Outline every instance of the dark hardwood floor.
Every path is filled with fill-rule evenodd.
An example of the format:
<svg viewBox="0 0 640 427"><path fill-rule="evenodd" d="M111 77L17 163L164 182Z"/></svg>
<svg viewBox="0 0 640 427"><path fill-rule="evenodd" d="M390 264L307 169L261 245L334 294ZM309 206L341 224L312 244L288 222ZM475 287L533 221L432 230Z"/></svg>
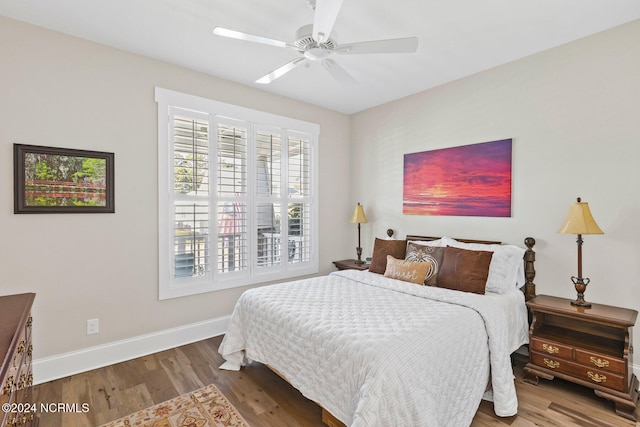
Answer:
<svg viewBox="0 0 640 427"><path fill-rule="evenodd" d="M88 403L90 411L77 413L59 412L40 414L40 427L93 427L213 383L218 387L253 427L322 426L320 408L304 397L269 369L259 364L252 364L237 372L218 370L223 361L217 350L222 337L217 337L36 386L34 392L36 403ZM523 382L522 368L526 362L526 357L516 355L514 368L519 404L519 415L508 418L499 418L494 415L491 403L483 401L471 426L526 426L637 427L638 424L617 416L611 403L596 396L592 390L559 380L549 381L543 380L536 386Z"/></svg>

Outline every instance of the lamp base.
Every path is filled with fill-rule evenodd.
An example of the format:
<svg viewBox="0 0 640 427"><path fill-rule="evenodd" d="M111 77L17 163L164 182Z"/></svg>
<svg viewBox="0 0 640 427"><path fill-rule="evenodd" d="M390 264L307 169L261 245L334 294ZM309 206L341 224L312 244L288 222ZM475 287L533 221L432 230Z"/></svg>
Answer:
<svg viewBox="0 0 640 427"><path fill-rule="evenodd" d="M575 301L571 301L571 305L580 307L585 308L591 308L592 304L584 300L584 293L588 284L591 280L588 278L583 278L572 276L571 279L577 292L577 298Z"/></svg>
<svg viewBox="0 0 640 427"><path fill-rule="evenodd" d="M592 304L588 302L586 302L583 298L582 300L578 299L574 301L571 301L571 305L586 308L591 308L592 306Z"/></svg>
<svg viewBox="0 0 640 427"><path fill-rule="evenodd" d="M362 248L360 247L356 247L357 259L355 262L355 264L359 264L358 265L366 263L361 259L362 253Z"/></svg>

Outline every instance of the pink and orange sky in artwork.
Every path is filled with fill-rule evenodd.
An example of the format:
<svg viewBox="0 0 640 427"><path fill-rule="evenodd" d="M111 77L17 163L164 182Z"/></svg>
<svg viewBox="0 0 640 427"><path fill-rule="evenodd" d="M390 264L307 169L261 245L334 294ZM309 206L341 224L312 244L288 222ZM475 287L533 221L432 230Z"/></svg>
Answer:
<svg viewBox="0 0 640 427"><path fill-rule="evenodd" d="M511 165L512 139L408 154L404 158L403 210L403 214L432 215L511 217Z"/></svg>

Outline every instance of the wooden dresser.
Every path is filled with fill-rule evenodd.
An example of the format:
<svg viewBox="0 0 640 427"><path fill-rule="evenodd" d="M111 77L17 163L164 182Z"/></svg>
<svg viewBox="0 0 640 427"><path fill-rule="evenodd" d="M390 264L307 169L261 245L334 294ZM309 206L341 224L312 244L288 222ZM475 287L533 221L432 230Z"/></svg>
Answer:
<svg viewBox="0 0 640 427"><path fill-rule="evenodd" d="M633 359L633 329L638 313L634 310L592 303L591 309L571 305L569 299L540 295L526 302L532 316L530 331L530 360L524 369L526 373L525 380L536 385L539 377L550 379L557 377L594 389L596 394L614 402L617 414L632 420L636 420L635 408L638 401L638 380L632 371Z"/></svg>
<svg viewBox="0 0 640 427"><path fill-rule="evenodd" d="M34 292L0 297L0 355L2 362L0 373L0 426L4 427L25 426L37 426L37 409L33 400L32 350L31 317L31 309L35 296Z"/></svg>

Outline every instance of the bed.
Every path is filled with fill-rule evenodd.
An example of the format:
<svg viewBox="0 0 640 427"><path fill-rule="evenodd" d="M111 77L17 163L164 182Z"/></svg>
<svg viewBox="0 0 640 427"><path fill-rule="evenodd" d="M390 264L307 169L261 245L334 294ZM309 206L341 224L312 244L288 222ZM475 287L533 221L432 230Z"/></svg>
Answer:
<svg viewBox="0 0 640 427"><path fill-rule="evenodd" d="M528 319L525 300L535 296L534 239L525 238L526 249L497 242L415 236L410 234L404 242L405 250L402 259L378 248L402 244L376 239L374 261L387 259L387 265L374 267L373 261L369 271L343 270L324 276L256 288L246 291L238 300L219 350L226 361L220 369L238 370L252 360L267 365L303 394L323 407L323 421L329 425L370 426L416 425L425 426L461 426L470 424L482 399L492 400L496 416L515 416L518 408L510 354L528 341ZM456 290L455 280L462 282L487 267L483 292ZM451 287L432 286L434 265L443 285L451 281L449 270L465 271L465 277L455 276ZM429 263L429 272L417 280L398 265L423 269ZM415 260L416 247L420 254L444 253L444 258ZM512 266L501 271L495 266L505 261L507 252ZM486 252L491 253L490 264L486 266ZM475 263L479 256L484 260L482 265ZM516 267L513 257L519 257Z"/></svg>

